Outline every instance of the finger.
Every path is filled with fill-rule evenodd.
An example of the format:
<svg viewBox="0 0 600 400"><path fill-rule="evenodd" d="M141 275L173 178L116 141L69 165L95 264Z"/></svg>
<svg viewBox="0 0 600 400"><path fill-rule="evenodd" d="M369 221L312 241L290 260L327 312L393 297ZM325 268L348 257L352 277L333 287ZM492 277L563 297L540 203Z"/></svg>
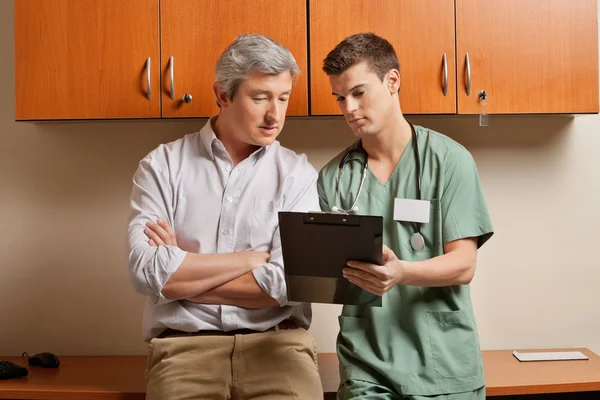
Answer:
<svg viewBox="0 0 600 400"><path fill-rule="evenodd" d="M344 273L344 277L348 277L357 278L361 279L371 286L373 287L383 289L386 293L390 287L394 286L393 279L387 276L381 277L371 274L366 273L362 271L348 269L348 272Z"/></svg>
<svg viewBox="0 0 600 400"><path fill-rule="evenodd" d="M160 238L164 243L165 244L171 244L170 236L169 235L159 224L151 222L149 222L145 225L150 229L160 237Z"/></svg>
<svg viewBox="0 0 600 400"><path fill-rule="evenodd" d="M379 280L384 280L389 279L389 271L388 267L372 264L361 262L351 261L347 263L350 268L344 268L346 269L363 271L369 274L373 275Z"/></svg>
<svg viewBox="0 0 600 400"><path fill-rule="evenodd" d="M390 254L391 250L385 245L383 245L382 252L382 261L384 265L390 258Z"/></svg>
<svg viewBox="0 0 600 400"><path fill-rule="evenodd" d="M154 240L152 239L151 238L148 242L150 246L156 247L158 246Z"/></svg>
<svg viewBox="0 0 600 400"><path fill-rule="evenodd" d="M350 277L358 279L367 282L372 285L376 285L380 284L381 280L377 277L369 272L351 268L344 268L342 272L344 277L348 278Z"/></svg>
<svg viewBox="0 0 600 400"><path fill-rule="evenodd" d="M358 278L348 278L349 281L359 287L373 294L380 296L384 294L385 293L382 289L375 286L371 285L367 282Z"/></svg>
<svg viewBox="0 0 600 400"><path fill-rule="evenodd" d="M163 245L165 244L163 240L151 229L150 228L146 228L145 227L144 232L149 239L155 241L153 242L157 245Z"/></svg>
<svg viewBox="0 0 600 400"><path fill-rule="evenodd" d="M174 244L176 241L175 233L174 232L170 226L166 221L159 219L157 221L158 225L164 229L164 230L169 236L170 241Z"/></svg>
<svg viewBox="0 0 600 400"><path fill-rule="evenodd" d="M377 265L373 264L364 262L356 261L348 261L347 264L350 267L366 271L370 271Z"/></svg>

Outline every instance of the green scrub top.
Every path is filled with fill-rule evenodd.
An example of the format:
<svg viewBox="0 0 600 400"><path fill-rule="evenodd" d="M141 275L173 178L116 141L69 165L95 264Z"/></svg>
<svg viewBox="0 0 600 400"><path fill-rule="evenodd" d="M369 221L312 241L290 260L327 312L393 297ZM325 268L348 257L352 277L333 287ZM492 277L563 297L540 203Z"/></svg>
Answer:
<svg viewBox="0 0 600 400"><path fill-rule="evenodd" d="M429 396L475 390L485 385L480 348L468 285L445 287L425 287L397 285L382 297L383 307L345 306L339 318L340 330L337 340L337 349L341 367L341 384L350 379L372 382L394 388L399 394ZM443 255L443 244L462 238L477 237L479 247L492 236L493 230L474 161L470 153L461 145L444 135L419 126L415 126L421 163L421 184L422 200L430 200L430 220L419 229L425 241L425 249L416 252L410 245L410 237L415 231L415 223L395 221L393 215L395 198L417 199L417 177L412 138L388 181L383 185L369 169L358 202L358 214L383 216L384 244L391 248L399 259L406 261L420 261ZM358 141L328 163L320 172L318 187L322 210L329 211L337 204L336 187L340 161L349 149L359 146ZM353 161L346 164L341 181L341 207L349 209L356 197L361 177L362 163Z"/></svg>

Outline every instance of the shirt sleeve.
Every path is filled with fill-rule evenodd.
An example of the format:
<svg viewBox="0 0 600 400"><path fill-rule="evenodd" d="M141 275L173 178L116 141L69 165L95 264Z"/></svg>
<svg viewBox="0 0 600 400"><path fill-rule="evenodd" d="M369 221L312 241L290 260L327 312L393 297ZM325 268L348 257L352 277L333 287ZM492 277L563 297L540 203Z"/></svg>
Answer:
<svg viewBox="0 0 600 400"><path fill-rule="evenodd" d="M150 246L144 231L147 222L155 222L159 218L168 222L170 226L174 226L173 220L174 212L172 205L172 192L167 174L157 168L153 167L148 159L144 159L140 163L133 179L133 186L130 198L130 214L127 233L128 255L128 262L133 285L137 292L149 296L156 305L172 301L165 298L161 293L162 288L174 272L178 269L187 253L176 246L159 245L158 247Z"/></svg>
<svg viewBox="0 0 600 400"><path fill-rule="evenodd" d="M270 255L269 263L253 270L252 272L257 282L261 289L272 297L282 306L288 305L289 306L302 304L297 302L289 302L287 299L287 290L285 279L281 241L279 228L277 228L273 237L272 249ZM294 189L285 195L290 200L284 209L299 212L307 212L319 210L319 201L316 184L317 174L315 170L311 166L312 173L304 184L299 183L290 186Z"/></svg>
<svg viewBox="0 0 600 400"><path fill-rule="evenodd" d="M322 172L319 175L317 186L318 196L319 200L319 204L322 211L326 212L330 212L331 211L331 207L327 199L327 197L324 182L324 176Z"/></svg>
<svg viewBox="0 0 600 400"><path fill-rule="evenodd" d="M482 246L493 234L493 227L481 186L476 166L471 154L462 147L460 150L447 154L444 164L444 185L441 198L442 224L442 235L444 244L456 240L471 237L478 237L478 247Z"/></svg>

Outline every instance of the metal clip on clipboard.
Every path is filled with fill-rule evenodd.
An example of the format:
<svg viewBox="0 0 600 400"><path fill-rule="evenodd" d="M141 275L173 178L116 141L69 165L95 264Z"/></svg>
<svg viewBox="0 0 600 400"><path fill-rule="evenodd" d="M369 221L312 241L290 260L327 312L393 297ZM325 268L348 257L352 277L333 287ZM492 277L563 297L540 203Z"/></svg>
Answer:
<svg viewBox="0 0 600 400"><path fill-rule="evenodd" d="M321 212L315 213L311 212L311 213L304 214L304 223L311 224L337 225L350 226L360 226L360 216L354 215L350 215L346 213L337 213Z"/></svg>

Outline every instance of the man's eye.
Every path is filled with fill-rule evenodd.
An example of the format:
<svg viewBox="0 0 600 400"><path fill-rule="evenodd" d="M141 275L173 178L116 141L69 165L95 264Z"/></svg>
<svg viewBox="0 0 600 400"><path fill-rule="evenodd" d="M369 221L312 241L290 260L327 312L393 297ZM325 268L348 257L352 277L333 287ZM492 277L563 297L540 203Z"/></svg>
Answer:
<svg viewBox="0 0 600 400"><path fill-rule="evenodd" d="M279 101L284 103L288 101L289 99L285 97L281 98L280 97Z"/></svg>
<svg viewBox="0 0 600 400"><path fill-rule="evenodd" d="M364 91L357 91L359 92L355 92L354 95L356 97L361 97L364 93Z"/></svg>
<svg viewBox="0 0 600 400"><path fill-rule="evenodd" d="M261 98L253 98L254 101L262 101L267 100L267 99L263 97Z"/></svg>
<svg viewBox="0 0 600 400"><path fill-rule="evenodd" d="M337 102L341 102L345 100L345 98L343 97L337 97L336 100Z"/></svg>

